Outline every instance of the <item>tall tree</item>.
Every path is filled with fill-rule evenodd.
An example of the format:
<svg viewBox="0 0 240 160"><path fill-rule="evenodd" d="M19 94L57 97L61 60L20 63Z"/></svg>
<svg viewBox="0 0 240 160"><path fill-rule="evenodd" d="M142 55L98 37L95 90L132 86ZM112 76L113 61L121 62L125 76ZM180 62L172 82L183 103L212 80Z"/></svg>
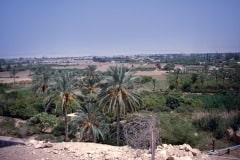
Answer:
<svg viewBox="0 0 240 160"><path fill-rule="evenodd" d="M96 68L98 68L94 65L88 65L88 66L86 70L85 74L87 78L94 79L98 78L96 72Z"/></svg>
<svg viewBox="0 0 240 160"><path fill-rule="evenodd" d="M32 91L35 93L37 93L44 97L46 93L49 86L51 80L51 76L52 72L51 72L50 68L41 66L42 67L37 68L34 72L32 80ZM49 101L44 101L43 108L44 106L44 111L47 112L51 101L51 99L47 100Z"/></svg>
<svg viewBox="0 0 240 160"><path fill-rule="evenodd" d="M44 99L48 101L53 100L60 100L61 108L62 106L62 111L64 116L65 128L65 141L67 141L69 140L68 135L68 125L67 108L71 102L73 102L74 99L76 95L77 84L76 86L77 80L75 79L75 75L71 72L62 71L58 72L57 72L54 78L54 82L50 87L49 91L49 95Z"/></svg>
<svg viewBox="0 0 240 160"><path fill-rule="evenodd" d="M86 70L85 74L83 75L86 76L82 79L82 83L81 86L83 90L83 93L88 94L92 94L96 93L99 87L99 82L101 78L100 74L96 72L96 66L92 65L89 65Z"/></svg>
<svg viewBox="0 0 240 160"><path fill-rule="evenodd" d="M161 70L161 66L160 62L158 62L157 61L156 66L159 70Z"/></svg>
<svg viewBox="0 0 240 160"><path fill-rule="evenodd" d="M127 68L122 65L120 66L111 67L108 69L109 75L101 82L105 85L104 86L99 96L99 106L102 107L103 112L108 113L113 113L116 118L117 122L117 143L119 146L120 142L120 118L124 116L128 113L130 113L136 111L138 107L142 106L142 101L140 97L137 93L135 87L135 85L137 81L137 77L133 76L134 75L129 72L127 72Z"/></svg>
<svg viewBox="0 0 240 160"><path fill-rule="evenodd" d="M10 73L14 81L14 85L15 84L16 74L17 72L15 68L11 69L11 72Z"/></svg>
<svg viewBox="0 0 240 160"><path fill-rule="evenodd" d="M38 68L37 68L33 75L33 91L36 93L45 93L48 87L51 76L51 73L50 68L46 67L40 67Z"/></svg>

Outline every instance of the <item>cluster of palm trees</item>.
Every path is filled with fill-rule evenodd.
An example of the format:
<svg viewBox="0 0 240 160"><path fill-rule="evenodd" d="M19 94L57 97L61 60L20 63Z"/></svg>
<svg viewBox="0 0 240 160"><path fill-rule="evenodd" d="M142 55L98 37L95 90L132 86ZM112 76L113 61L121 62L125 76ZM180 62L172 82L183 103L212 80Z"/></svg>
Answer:
<svg viewBox="0 0 240 160"><path fill-rule="evenodd" d="M50 68L42 67L36 71L33 77L33 91L44 96L44 103L45 113L48 110L49 104L53 103L57 106L61 105L65 124L65 141L69 141L68 134L68 123L67 108L72 103L79 106L78 119L78 127L80 131L80 141L88 141L95 142L100 138L104 137L99 127L99 122L101 119L99 113L103 114L112 114L115 118L117 122L117 143L119 146L120 138L120 120L128 114L136 111L142 105L142 101L137 91L136 86L140 80L138 77L134 76L132 72L127 68L122 65L109 67L108 72L103 75L96 71L96 67L92 65L89 65L84 73L80 74L76 72L65 70L51 70ZM79 105L81 100L83 105Z"/></svg>

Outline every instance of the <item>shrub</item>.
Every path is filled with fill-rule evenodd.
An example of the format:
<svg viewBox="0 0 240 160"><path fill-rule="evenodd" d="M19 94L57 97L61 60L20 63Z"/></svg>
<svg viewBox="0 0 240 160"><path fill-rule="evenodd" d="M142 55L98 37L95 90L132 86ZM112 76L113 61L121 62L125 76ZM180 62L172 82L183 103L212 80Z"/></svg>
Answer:
<svg viewBox="0 0 240 160"><path fill-rule="evenodd" d="M27 119L35 115L36 113L37 115L37 110L31 106L26 104L24 99L19 99L14 102L10 104L9 103L8 109L10 113L11 116L16 118Z"/></svg>
<svg viewBox="0 0 240 160"><path fill-rule="evenodd" d="M191 84L187 82L184 82L184 83L181 88L182 91L185 92L190 92L191 90Z"/></svg>
<svg viewBox="0 0 240 160"><path fill-rule="evenodd" d="M29 119L29 124L30 126L34 126L36 129L40 129L41 132L46 132L47 129L53 129L57 124L57 120L58 120L56 116L49 114L45 112L38 114L33 117Z"/></svg>
<svg viewBox="0 0 240 160"><path fill-rule="evenodd" d="M170 90L174 90L176 87L176 85L174 84L170 84L169 87Z"/></svg>
<svg viewBox="0 0 240 160"><path fill-rule="evenodd" d="M173 113L167 113L169 114L163 113L165 114L159 114L159 116L161 124L161 134L163 143L168 143L176 145L187 143L193 146L194 146L198 143L200 139L197 135L197 129L192 125L191 121L184 118L180 115Z"/></svg>
<svg viewBox="0 0 240 160"><path fill-rule="evenodd" d="M203 117L199 119L193 121L193 124L204 131L208 131L212 132L215 137L219 139L224 137L225 135L226 137L226 129L230 127L231 126L232 118L230 117L225 117L225 118L220 116L220 115L212 113L210 113L210 114Z"/></svg>
<svg viewBox="0 0 240 160"><path fill-rule="evenodd" d="M198 76L200 76L196 73L192 73L191 76L191 81L193 85L198 79Z"/></svg>
<svg viewBox="0 0 240 160"><path fill-rule="evenodd" d="M166 106L172 109L174 109L180 106L180 102L179 99L173 96L167 96L166 101Z"/></svg>
<svg viewBox="0 0 240 160"><path fill-rule="evenodd" d="M163 94L151 93L144 93L144 95L142 97L143 100L145 105L144 105L146 110L156 112L170 111L170 108L166 107L165 102L165 96Z"/></svg>
<svg viewBox="0 0 240 160"><path fill-rule="evenodd" d="M150 76L142 76L141 83L144 84L152 81L152 77Z"/></svg>
<svg viewBox="0 0 240 160"><path fill-rule="evenodd" d="M234 118L233 116L233 120L231 126L235 132L239 127L240 129L240 113L238 113Z"/></svg>

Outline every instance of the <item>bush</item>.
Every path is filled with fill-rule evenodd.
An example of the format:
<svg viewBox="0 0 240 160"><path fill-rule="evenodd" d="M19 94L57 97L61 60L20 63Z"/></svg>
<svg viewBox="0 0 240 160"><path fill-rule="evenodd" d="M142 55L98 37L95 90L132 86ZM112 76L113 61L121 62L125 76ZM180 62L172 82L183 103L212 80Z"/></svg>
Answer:
<svg viewBox="0 0 240 160"><path fill-rule="evenodd" d="M166 106L172 109L174 109L180 106L180 102L179 99L173 96L167 96L166 101Z"/></svg>
<svg viewBox="0 0 240 160"><path fill-rule="evenodd" d="M152 77L150 76L142 76L141 83L144 84L152 81Z"/></svg>
<svg viewBox="0 0 240 160"><path fill-rule="evenodd" d="M191 90L191 84L187 82L186 82L182 85L181 90L184 92L190 92Z"/></svg>
<svg viewBox="0 0 240 160"><path fill-rule="evenodd" d="M46 132L48 128L49 129L53 129L57 124L58 118L56 116L49 114L45 112L38 114L28 120L30 121L28 122L30 126L34 126L37 129L42 132Z"/></svg>
<svg viewBox="0 0 240 160"><path fill-rule="evenodd" d="M224 118L217 114L211 113L210 114L199 119L193 121L193 124L199 128L204 131L208 131L212 132L215 137L219 139L224 137L225 135L226 137L226 130L231 126L232 118L226 117L228 118Z"/></svg>
<svg viewBox="0 0 240 160"><path fill-rule="evenodd" d="M144 105L146 110L156 112L161 112L168 111L166 112L170 111L170 108L166 107L165 103L166 99L165 101L165 96L163 94L151 93L144 93L142 97L143 101L144 101L145 105Z"/></svg>
<svg viewBox="0 0 240 160"><path fill-rule="evenodd" d="M159 114L160 119L161 135L163 143L168 143L176 145L187 143L191 145L191 146L195 146L199 141L200 139L201 138L197 136L197 129L192 125L191 121L188 120L182 117L182 115L179 115L174 113L170 113L166 114L167 113L163 114Z"/></svg>
<svg viewBox="0 0 240 160"><path fill-rule="evenodd" d="M173 89L177 88L175 84L170 84L169 87L170 90L175 90Z"/></svg>
<svg viewBox="0 0 240 160"><path fill-rule="evenodd" d="M11 116L16 118L27 119L33 116L38 113L36 109L31 106L30 106L26 104L24 99L19 100L19 99L14 102L10 104L9 103L8 109Z"/></svg>
<svg viewBox="0 0 240 160"><path fill-rule="evenodd" d="M58 122L56 126L55 126L53 130L53 134L58 137L66 135L65 134L64 122L65 121L61 120L59 121Z"/></svg>
<svg viewBox="0 0 240 160"><path fill-rule="evenodd" d="M240 129L240 113L238 113L234 118L233 116L233 120L231 126L235 132L239 127Z"/></svg>

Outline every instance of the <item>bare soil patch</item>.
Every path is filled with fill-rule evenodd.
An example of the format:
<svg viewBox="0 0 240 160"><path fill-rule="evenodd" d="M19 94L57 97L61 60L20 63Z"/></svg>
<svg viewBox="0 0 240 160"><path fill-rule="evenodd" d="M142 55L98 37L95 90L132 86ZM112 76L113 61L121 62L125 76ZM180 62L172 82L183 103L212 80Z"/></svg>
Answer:
<svg viewBox="0 0 240 160"><path fill-rule="evenodd" d="M82 160L146 160L151 159L151 155L149 150L134 149L130 147L126 146L119 147L101 144L92 143L74 142L64 142L60 143L53 143L51 148L37 148L33 146L25 146L19 145L1 148L0 149L0 154L1 160L33 160L31 159L38 160L77 160L75 159ZM209 159L209 156L203 153L196 149L192 149L189 145L176 146L168 145L158 146L156 153L156 160L165 160L169 158L169 157L175 160L194 160L205 159L205 160Z"/></svg>
<svg viewBox="0 0 240 160"><path fill-rule="evenodd" d="M166 80L167 79L167 75L166 71L156 70L152 71L137 71L135 75L142 76L151 76L151 77L156 79L159 80Z"/></svg>
<svg viewBox="0 0 240 160"><path fill-rule="evenodd" d="M15 78L15 82L18 83L30 83L32 81L31 76L32 72L29 70L25 70L27 71L20 71L16 73ZM14 83L14 79L12 74L10 73L12 72L7 71L9 72L0 72L0 83Z"/></svg>

